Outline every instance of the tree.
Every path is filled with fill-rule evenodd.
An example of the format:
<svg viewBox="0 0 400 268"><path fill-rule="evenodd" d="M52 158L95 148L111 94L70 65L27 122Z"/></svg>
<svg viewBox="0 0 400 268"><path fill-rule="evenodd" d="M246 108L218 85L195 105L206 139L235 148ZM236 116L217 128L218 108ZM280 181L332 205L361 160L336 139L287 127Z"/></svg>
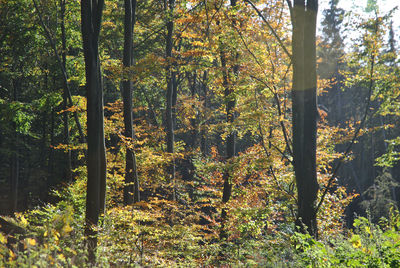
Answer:
<svg viewBox="0 0 400 268"><path fill-rule="evenodd" d="M305 0L294 0L293 5L288 1L291 12L293 29L292 34L292 53L293 71L292 94L292 113L293 157L298 197L298 212L296 224L302 232L308 232L317 238L316 202L319 185L317 181L316 162L317 114L317 96L316 85L317 81L316 70L316 21L318 6L318 0L308 0L305 4Z"/></svg>
<svg viewBox="0 0 400 268"><path fill-rule="evenodd" d="M321 43L318 49L318 64L317 69L319 77L323 79L334 79L334 83L325 89L326 93L322 95L318 102L326 106L329 111L329 118L330 123L337 125L344 114L342 112L344 103L342 99L344 98L342 81L343 82L344 77L340 73L344 68L342 61L342 57L344 54L343 43L343 39L341 35L341 28L343 20L344 10L337 7L338 0L331 0L329 4L329 9L323 11L324 18L321 23L323 33Z"/></svg>
<svg viewBox="0 0 400 268"><path fill-rule="evenodd" d="M64 83L63 96L63 107L64 113L63 117L64 123L64 144L68 145L70 143L69 122L69 112L66 111L68 107L68 97L70 93L69 91L68 82ZM65 8L66 4L65 0L60 0L61 14L60 13L61 19L61 28L62 50L62 69L66 74L66 58L67 50L66 41L65 18ZM71 154L71 150L67 149L65 156L65 181L72 181L72 171Z"/></svg>
<svg viewBox="0 0 400 268"><path fill-rule="evenodd" d="M29 90L30 79L28 73L37 54L37 43L34 37L37 33L34 28L32 18L28 15L27 11L32 9L27 1L0 1L0 8L0 86L0 157L3 158L0 164L0 173L2 178L9 178L8 182L8 186L2 187L3 190L1 194L6 195L8 200L2 200L3 206L1 213L8 213L13 214L21 205L20 200L24 197L22 191L20 191L22 183L26 182L26 163L27 157L30 153L26 141L26 137L31 133L31 122L34 118L33 113L30 109L30 103L33 91ZM29 93L31 98L26 98ZM13 14L21 14L19 17Z"/></svg>
<svg viewBox="0 0 400 268"><path fill-rule="evenodd" d="M86 83L87 105L87 141L88 146L87 161L87 171L88 175L87 186L85 230L87 237L87 243L89 256L89 260L93 263L95 262L95 252L97 244L96 229L100 214L104 213L105 207L106 179L106 156L104 132L103 99L103 86L100 62L99 57L99 35L101 26L102 12L104 4L104 0L82 0L81 5L81 25L83 44L85 63Z"/></svg>
<svg viewBox="0 0 400 268"><path fill-rule="evenodd" d="M126 168L124 192L124 205L131 204L134 202L138 202L140 198L139 193L139 183L136 164L136 157L133 147L128 145L126 149ZM133 65L133 34L136 17L136 0L125 0L124 39L123 64L127 71ZM132 122L132 82L129 77L124 77L122 84L123 105L124 105L123 109L125 130L125 137L133 141L134 136Z"/></svg>
<svg viewBox="0 0 400 268"><path fill-rule="evenodd" d="M220 54L220 58L223 75L223 79L224 95L226 102L226 122L228 123L228 127L231 128L234 122L235 118L235 112L236 100L233 89L234 84L230 81L228 72L226 51L223 47L225 45L221 43ZM223 191L222 202L226 203L230 200L233 185L231 179L232 174L229 170L229 165L235 155L236 147L236 133L234 130L230 130L230 132L227 136L226 141L226 155L227 167L224 173L223 178L224 182L223 187ZM238 52L233 52L234 56L233 77L233 82L237 78L239 71L239 67L237 63L237 60L239 56ZM224 222L227 216L227 213L224 207L221 214L222 221L221 238L226 238L226 234L224 230ZM231 0L231 7L235 8L236 4L236 0ZM233 20L233 27L237 26L235 20Z"/></svg>
<svg viewBox="0 0 400 268"><path fill-rule="evenodd" d="M176 73L173 68L172 56L173 44L174 21L173 14L174 10L175 0L164 1L164 5L166 16L166 26L167 30L166 43L165 53L166 63L166 81L167 85L166 96L166 134L167 152L172 155L172 163L168 167L168 171L169 179L174 185L172 195L172 199L175 200L176 199L175 178L175 162L173 154L174 154L174 144L175 140L174 133L174 112L173 112L176 101L176 92L177 88L176 77Z"/></svg>
<svg viewBox="0 0 400 268"><path fill-rule="evenodd" d="M12 125L14 132L13 134L15 135L12 142L14 149L12 153L10 165L10 186L11 184L10 190L11 194L10 195L10 214L17 211L18 205L18 197L19 171L20 167L19 166L19 146L20 148L19 141L19 135L17 126L16 122L13 122ZM12 79L13 92L13 96L12 100L17 103L20 89L21 82L16 79Z"/></svg>
<svg viewBox="0 0 400 268"><path fill-rule="evenodd" d="M64 0L60 0L61 10L61 30L62 50L61 57L58 51L56 42L54 39L54 35L45 23L44 21L42 12L40 10L36 0L33 0L34 5L36 10L38 14L39 20L47 39L51 46L55 55L57 62L60 66L61 71L62 75L63 87L63 109L66 110L68 101L70 106L73 106L73 102L69 85L69 78L66 67L66 51L67 49L66 44L65 21L65 6L66 4ZM64 140L65 144L69 144L68 116L68 111L64 111ZM80 142L83 143L85 142L85 138L78 116L77 112L74 112L74 116L75 122L77 126L80 138ZM70 165L70 163L67 163L67 169ZM69 152L66 157L70 158Z"/></svg>
<svg viewBox="0 0 400 268"><path fill-rule="evenodd" d="M390 218L390 211L394 208L398 209L396 200L392 197L392 190L399 186L399 184L392 176L390 172L388 172L388 168L385 168L380 175L375 178L374 183L362 194L366 197L360 204L369 214L373 222L377 223L383 218Z"/></svg>

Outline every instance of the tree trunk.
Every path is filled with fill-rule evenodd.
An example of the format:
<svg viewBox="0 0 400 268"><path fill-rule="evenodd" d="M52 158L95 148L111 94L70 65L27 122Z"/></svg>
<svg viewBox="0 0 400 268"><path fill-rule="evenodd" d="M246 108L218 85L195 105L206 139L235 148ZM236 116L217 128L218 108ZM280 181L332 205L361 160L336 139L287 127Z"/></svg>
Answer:
<svg viewBox="0 0 400 268"><path fill-rule="evenodd" d="M293 150L294 166L298 195L298 212L296 224L302 232L308 232L317 238L316 202L319 185L318 187L316 168L316 149L317 127L317 119L316 80L316 46L315 42L316 28L316 20L318 5L318 0L308 0L306 6L304 1L295 0L292 12L293 35L292 39L293 61L293 83L292 94Z"/></svg>
<svg viewBox="0 0 400 268"><path fill-rule="evenodd" d="M38 14L40 22L41 25L55 54L58 63L60 64L64 86L70 106L73 106L73 103L70 88L69 90L68 75L62 60L61 59L55 42L50 31L46 26L43 20L42 14L37 4L36 0L33 0L33 3ZM75 110L74 115L75 123L76 123L80 137L80 139L81 143L85 143L85 137L79 120L77 112ZM60 0L64 2L64 9L65 7L65 0ZM63 5L60 6L63 7Z"/></svg>
<svg viewBox="0 0 400 268"><path fill-rule="evenodd" d="M207 71L204 71L203 75L202 84L203 93L204 95L203 99L204 103L203 108L204 112L203 113L203 121L201 125L200 135L201 137L200 145L200 149L202 153L203 156L207 156L208 154L207 141L207 129L208 125L207 114L208 103L207 84Z"/></svg>
<svg viewBox="0 0 400 268"><path fill-rule="evenodd" d="M70 138L69 129L69 121L68 123L69 114L66 110L68 107L68 93L69 89L64 82L63 97L63 109L64 111L63 115L64 127L64 144L68 146ZM65 0L60 0L61 14L61 28L62 50L62 65L64 70L66 70L66 44L65 21ZM64 181L72 181L72 173L71 154L71 150L67 149L65 153L65 160Z"/></svg>
<svg viewBox="0 0 400 268"><path fill-rule="evenodd" d="M229 83L229 78L226 55L225 54L226 52L221 48L220 55L221 65L223 73L223 86L225 90L224 94L226 101L226 121L230 127L233 125L235 118L234 110L236 105L236 100L233 94L233 83ZM231 175L229 165L236 152L236 132L232 130L228 135L226 139L226 167L223 176L224 183L223 188L223 193L222 202L226 203L230 200L232 188ZM223 208L221 215L222 224L221 229L220 238L228 238L225 230L225 222L227 215L225 208ZM238 74L238 66L236 61L233 67L233 74L236 78ZM236 6L236 0L231 0L231 7ZM235 53L236 55L234 60L237 61L238 57L238 53ZM235 21L233 21L233 25L235 28Z"/></svg>
<svg viewBox="0 0 400 268"><path fill-rule="evenodd" d="M14 122L12 123L15 136L13 139L13 144L11 160L10 171L10 205L9 210L10 208L10 215L17 211L18 203L18 195L19 173L19 136L16 123ZM14 88L13 97L13 101L18 101L19 82L15 79L13 82L13 90Z"/></svg>
<svg viewBox="0 0 400 268"><path fill-rule="evenodd" d="M231 85L229 85L227 67L225 53L222 51L220 56L223 73L223 86L225 90L224 94L227 101L226 106L226 119L227 123L231 125L234 121L234 113L235 101L233 98ZM232 131L228 135L226 139L226 157L227 163L235 154L235 143L236 133ZM229 179L229 172L227 169L224 173L224 181L223 196L222 200L224 203L228 202L230 198L232 185Z"/></svg>
<svg viewBox="0 0 400 268"><path fill-rule="evenodd" d="M189 133L190 139L188 144L190 147L192 151L194 151L198 145L197 140L198 136L197 125L197 118L195 115L194 117L190 119L191 130ZM196 71L194 71L193 76L192 78L190 72L187 72L186 75L188 82L189 88L191 92L191 96L193 101L195 100L196 96L196 87L197 75ZM192 103L191 108L192 106L192 111L195 112L196 110L196 105Z"/></svg>
<svg viewBox="0 0 400 268"><path fill-rule="evenodd" d="M138 178L135 152L133 147L127 146L126 151L126 168L124 192L124 204L127 205L131 204L140 200L139 182ZM123 60L124 68L129 69L133 63L133 35L135 20L136 4L136 0L125 0L124 42L124 49ZM132 83L129 77L124 77L122 84L123 88L122 92L123 98L123 109L125 129L125 136L133 141L134 137L133 126L132 99Z"/></svg>
<svg viewBox="0 0 400 268"><path fill-rule="evenodd" d="M169 175L169 180L173 185L172 196L172 200L176 200L175 181L175 162L173 154L174 154L174 120L173 116L174 102L174 93L176 97L176 85L175 72L173 71L172 62L173 36L174 27L173 12L174 8L175 0L168 0L168 4L166 0L165 5L166 15L168 16L166 25L167 29L166 46L166 59L167 63L166 70L166 81L167 85L166 100L166 134L167 152L172 155L172 161L169 165L167 171Z"/></svg>
<svg viewBox="0 0 400 268"><path fill-rule="evenodd" d="M85 233L87 237L87 241L89 260L93 265L95 262L95 253L97 245L97 233L96 228L100 214L104 213L105 207L106 173L106 156L104 132L103 101L103 84L99 58L98 41L100 31L102 12L104 4L104 0L81 0L81 25L83 44L85 63L86 83L87 105L87 125L88 133L87 170L88 174L86 206Z"/></svg>
<svg viewBox="0 0 400 268"><path fill-rule="evenodd" d="M49 179L53 182L56 176L54 174L54 151L53 147L55 144L55 113L54 108L52 108L50 114L50 134L49 132L50 138L50 147L48 151L48 160L47 165L48 173L47 182L49 185Z"/></svg>

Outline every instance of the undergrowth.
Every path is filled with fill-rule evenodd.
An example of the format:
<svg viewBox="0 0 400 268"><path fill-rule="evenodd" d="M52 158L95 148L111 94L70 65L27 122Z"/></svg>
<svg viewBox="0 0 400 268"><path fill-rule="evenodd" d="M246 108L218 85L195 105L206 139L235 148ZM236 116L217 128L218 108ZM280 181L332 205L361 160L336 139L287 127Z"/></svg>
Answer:
<svg viewBox="0 0 400 268"><path fill-rule="evenodd" d="M400 267L400 217L398 211L392 210L388 219L382 218L379 224L373 224L366 218L360 217L355 220L353 229L317 241L308 235L295 232L293 225L281 222L279 228L271 231L263 223L265 210L241 212L241 218L247 214L248 220L236 223L238 228L229 230L229 238L223 241L219 240L219 230L218 213L205 215L193 204L182 204L155 198L144 202L140 202L132 206L116 206L109 208L103 217L99 229L99 242L96 267L217 267L221 266L242 267ZM0 267L88 267L83 234L84 226L84 194L80 191L82 182L77 181L61 192L54 192L61 199L58 203L37 208L5 219L27 231L22 234L12 236L0 233ZM208 219L207 224L202 223L201 218Z"/></svg>

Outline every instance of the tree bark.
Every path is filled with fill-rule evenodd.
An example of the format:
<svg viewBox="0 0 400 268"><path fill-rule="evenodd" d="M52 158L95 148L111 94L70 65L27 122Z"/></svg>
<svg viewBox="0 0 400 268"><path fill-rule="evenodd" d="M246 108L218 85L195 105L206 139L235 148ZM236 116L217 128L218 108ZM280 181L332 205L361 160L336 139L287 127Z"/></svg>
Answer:
<svg viewBox="0 0 400 268"><path fill-rule="evenodd" d="M87 105L87 125L88 133L87 138L88 147L87 156L87 170L88 174L86 206L85 231L87 238L89 260L93 265L95 262L95 253L97 245L97 232L96 228L100 215L104 213L105 207L106 173L106 156L104 132L103 101L103 84L99 56L98 45L102 14L104 4L104 0L81 0L81 25L83 44L85 63L86 83Z"/></svg>
<svg viewBox="0 0 400 268"><path fill-rule="evenodd" d="M317 120L318 114L317 110L316 87L317 80L316 71L316 45L315 41L316 29L316 19L318 7L318 0L308 0L306 5L304 0L295 0L293 5L292 16L293 33L292 38L293 62L292 114L293 130L293 150L294 166L298 195L298 213L296 223L301 232L307 232L316 237L318 236L316 213L316 203L318 190L319 186L317 181L316 164L316 154Z"/></svg>
<svg viewBox="0 0 400 268"><path fill-rule="evenodd" d="M124 204L127 205L140 201L139 181L137 171L135 151L133 147L127 146L126 151L126 168L124 192ZM132 66L133 62L133 35L135 20L136 4L136 0L125 0L125 10L124 33L124 44L123 63L126 70ZM129 77L124 77L122 84L123 108L125 131L125 136L133 141L134 137L133 126L132 99L132 82Z"/></svg>
<svg viewBox="0 0 400 268"><path fill-rule="evenodd" d="M190 121L191 129L189 133L190 139L188 144L193 152L196 149L198 142L197 143L198 133L198 129L197 124L198 126L197 118L195 115L194 117L190 119ZM186 75L188 81L188 85L191 93L192 100L194 101L196 97L196 87L197 75L196 71L194 71L193 76L192 78L190 72L187 72ZM192 107L192 111L195 112L196 110L195 103L190 106Z"/></svg>
<svg viewBox="0 0 400 268"><path fill-rule="evenodd" d="M207 129L208 125L207 114L208 103L207 84L207 79L208 74L207 71L204 71L202 81L202 90L204 95L203 99L204 103L203 108L204 109L203 116L203 121L201 125L200 135L201 139L200 144L200 149L202 153L203 156L207 156L208 154L207 141Z"/></svg>
<svg viewBox="0 0 400 268"><path fill-rule="evenodd" d="M54 165L55 167L54 158L54 152L55 154L53 147L55 144L55 110L56 109L52 108L50 114L50 134L49 132L50 140L50 148L48 151L48 160L47 164L48 174L47 182L49 185L49 179L51 179L53 181L55 179L54 172Z"/></svg>
<svg viewBox="0 0 400 268"><path fill-rule="evenodd" d="M229 126L233 125L235 118L234 110L236 105L236 99L232 88L233 84L229 82L229 76L225 51L221 48L220 52L220 56L221 64L223 75L223 86L225 90L224 93L226 101L226 120ZM224 183L223 188L223 193L222 202L227 203L230 199L233 185L231 179L231 174L229 166L231 159L235 156L236 150L236 131L232 130L228 135L226 139L226 162L227 166L225 169L223 176ZM228 238L225 229L225 222L227 215L226 209L222 208L221 217L222 222L221 229L220 238L224 239ZM233 74L236 79L238 72L238 66L236 61L233 67ZM236 6L236 0L231 0L231 7ZM236 55L234 60L237 61L239 54L235 52ZM233 21L233 25L235 26L235 21Z"/></svg>
<svg viewBox="0 0 400 268"><path fill-rule="evenodd" d="M70 138L69 127L69 112L67 111L68 105L68 93L69 89L64 82L63 97L63 106L64 114L63 112L64 130L64 144L68 146ZM62 65L64 70L66 70L66 44L65 21L65 0L60 0L61 14L61 28L62 50ZM71 154L71 150L67 149L65 153L65 169L64 171L65 181L72 181L72 173Z"/></svg>
<svg viewBox="0 0 400 268"><path fill-rule="evenodd" d="M17 128L16 122L12 122L13 129L15 136L13 139L13 144L11 160L10 171L10 205L9 210L10 208L10 215L17 211L18 205L18 196L19 174L19 134ZM13 82L13 90L14 88L13 97L13 101L18 101L19 82L15 79Z"/></svg>
<svg viewBox="0 0 400 268"><path fill-rule="evenodd" d="M174 105L174 94L176 97L176 75L173 69L172 59L173 39L174 24L173 15L175 0L170 0L164 2L167 19L167 23L166 26L167 30L166 43L166 59L167 63L166 70L166 81L167 85L166 100L166 134L167 152L172 155L172 161L169 165L167 171L169 176L169 180L173 185L172 196L172 200L176 200L175 177L175 162L173 154L174 154L174 117L173 119L174 111L173 113Z"/></svg>

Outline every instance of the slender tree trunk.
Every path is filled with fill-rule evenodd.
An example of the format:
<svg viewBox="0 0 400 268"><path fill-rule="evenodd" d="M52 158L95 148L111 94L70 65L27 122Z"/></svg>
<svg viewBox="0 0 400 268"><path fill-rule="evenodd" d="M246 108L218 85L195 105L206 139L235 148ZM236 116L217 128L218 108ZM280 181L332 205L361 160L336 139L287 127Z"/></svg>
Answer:
<svg viewBox="0 0 400 268"><path fill-rule="evenodd" d="M53 181L55 177L54 174L54 151L53 147L55 144L54 139L55 141L55 123L54 121L55 117L55 113L54 109L51 109L50 116L50 147L48 151L48 164L47 162L48 170L48 174L47 183L49 183L49 179L51 179L51 181Z"/></svg>
<svg viewBox="0 0 400 268"><path fill-rule="evenodd" d="M45 167L46 165L47 149L48 147L46 146L47 140L47 128L48 120L47 122L48 116L48 115L47 111L43 111L42 116L42 132L41 149L40 162L42 167Z"/></svg>
<svg viewBox="0 0 400 268"><path fill-rule="evenodd" d="M173 154L174 154L174 120L173 116L174 102L174 93L176 97L176 75L173 70L172 63L173 35L174 27L173 13L175 2L175 0L168 0L168 4L165 0L165 7L167 19L166 29L167 27L166 48L166 59L167 63L166 70L166 81L167 85L166 100L166 134L167 152L172 155L172 161L168 167L169 180L173 185L172 196L172 200L176 200L175 181L175 162Z"/></svg>
<svg viewBox="0 0 400 268"><path fill-rule="evenodd" d="M64 82L63 97L63 106L64 114L63 112L64 130L64 144L68 146L70 138L69 129L69 121L68 123L69 114L66 110L68 106L68 93L69 89ZM64 70L66 70L66 44L65 21L65 0L60 0L61 14L61 28L62 50L62 65ZM64 170L65 181L72 181L72 173L71 154L71 150L67 149L65 153L65 172Z"/></svg>
<svg viewBox="0 0 400 268"><path fill-rule="evenodd" d="M203 155L203 156L207 156L208 152L207 143L207 129L208 125L207 114L208 103L207 84L207 71L204 71L203 75L202 84L202 89L204 96L203 98L204 104L203 121L201 127L200 134L201 138L200 145L200 149Z"/></svg>
<svg viewBox="0 0 400 268"><path fill-rule="evenodd" d="M83 44L85 62L87 105L87 125L88 133L87 170L88 174L86 206L85 233L87 237L87 241L89 260L93 265L95 262L95 253L97 245L97 232L96 227L98 224L99 216L104 213L105 207L106 173L106 156L104 132L103 90L103 84L99 58L98 41L101 24L102 13L104 2L103 0L81 0L81 25Z"/></svg>
<svg viewBox="0 0 400 268"><path fill-rule="evenodd" d="M194 117L190 119L191 128L190 135L189 146L193 151L196 147L198 143L197 142L198 135L197 126L197 118L195 115ZM196 88L197 74L195 70L192 78L190 72L187 72L186 75L188 82L189 88L191 92L191 96L193 101L196 97ZM192 104L192 109L194 113L196 110L195 104Z"/></svg>
<svg viewBox="0 0 400 268"><path fill-rule="evenodd" d="M14 151L12 155L11 164L11 175L10 206L10 214L12 214L17 211L18 205L18 195L19 175L19 159L17 145L19 141L18 136L18 134L17 134L14 141L15 143Z"/></svg>
<svg viewBox="0 0 400 268"><path fill-rule="evenodd" d="M223 73L223 86L225 90L224 94L226 101L226 120L229 126L233 125L235 118L234 110L236 105L236 100L233 94L233 83L229 83L229 78L226 55L225 54L226 52L221 48L220 55L221 65ZM231 174L230 170L229 165L236 152L236 133L233 129L228 135L226 139L226 160L227 166L223 176L224 183L223 188L223 193L222 202L227 203L230 199L233 185L231 179ZM220 237L223 238L228 238L225 230L225 222L227 215L225 208L223 208L221 213L222 223ZM233 67L233 74L236 78L238 74L238 66L236 61ZM231 0L231 7L236 7L236 0ZM235 53L236 55L234 60L237 61L238 57L238 53ZM234 27L235 25L235 21L233 21Z"/></svg>
<svg viewBox="0 0 400 268"><path fill-rule="evenodd" d="M221 64L223 72L223 86L225 89L224 95L227 100L226 107L226 120L228 124L232 124L234 121L234 112L233 110L235 106L235 100L233 99L231 86L229 85L228 76L227 66L226 61L225 52L221 52L220 58L221 60ZM236 136L234 132L230 132L226 139L226 160L229 161L235 154L235 136ZM231 191L232 185L229 179L229 171L225 171L224 176L224 181L223 196L222 201L225 203L229 201L231 195Z"/></svg>
<svg viewBox="0 0 400 268"><path fill-rule="evenodd" d="M172 112L173 129L175 130L177 126L177 123L176 118L177 120L176 113L177 95L178 84L177 73L178 72L174 71L172 73ZM177 64L175 62L173 65L173 68L177 68ZM174 141L175 143L175 140Z"/></svg>
<svg viewBox="0 0 400 268"><path fill-rule="evenodd" d="M126 151L126 168L124 192L124 204L127 205L140 200L139 181L137 171L135 151L133 147L127 146ZM125 0L125 10L124 33L124 51L123 60L124 68L128 69L133 63L133 35L135 20L136 4L136 0ZM133 127L132 98L132 83L129 78L125 77L122 83L123 89L122 91L124 108L123 109L125 129L125 136L133 141L134 137Z"/></svg>
<svg viewBox="0 0 400 268"><path fill-rule="evenodd" d="M15 137L13 139L13 144L11 160L10 171L10 214L11 214L17 211L18 203L18 196L19 174L19 136L16 123L14 121L12 125L13 125ZM18 101L19 81L13 79L13 90L14 88L13 97L13 101Z"/></svg>
<svg viewBox="0 0 400 268"><path fill-rule="evenodd" d="M50 141L50 145L48 151L48 155L47 170L48 168L47 184L48 184L54 180L56 176L55 177L54 170L54 158L55 152L53 148L55 144L55 108L51 108L51 110L49 114L50 118L50 129L49 133ZM52 75L52 82L53 88L56 88L56 83L57 79L56 74Z"/></svg>
<svg viewBox="0 0 400 268"><path fill-rule="evenodd" d="M67 96L69 103L70 106L73 106L72 96L69 87L68 79L68 75L58 52L58 50L55 42L50 31L46 26L43 20L42 14L37 4L36 0L33 0L34 5L39 17L40 23L42 27L55 54L57 61L59 64L61 68L63 81L64 85L64 88L67 92ZM85 143L85 137L78 116L77 112L74 112L74 116L75 122L77 126L80 137L80 139L81 143ZM65 3L64 4L64 9L65 7ZM65 2L65 0L61 0L63 1ZM96 5L100 5L100 2L99 4Z"/></svg>
<svg viewBox="0 0 400 268"><path fill-rule="evenodd" d="M294 166L298 195L298 216L296 224L302 232L308 232L317 238L316 202L319 185L318 187L316 168L316 149L317 127L317 116L316 83L317 79L316 74L316 45L315 41L316 29L316 20L318 5L318 0L308 0L306 5L304 1L295 0L292 12L293 37L292 38L293 62L292 114L293 128L293 148Z"/></svg>

